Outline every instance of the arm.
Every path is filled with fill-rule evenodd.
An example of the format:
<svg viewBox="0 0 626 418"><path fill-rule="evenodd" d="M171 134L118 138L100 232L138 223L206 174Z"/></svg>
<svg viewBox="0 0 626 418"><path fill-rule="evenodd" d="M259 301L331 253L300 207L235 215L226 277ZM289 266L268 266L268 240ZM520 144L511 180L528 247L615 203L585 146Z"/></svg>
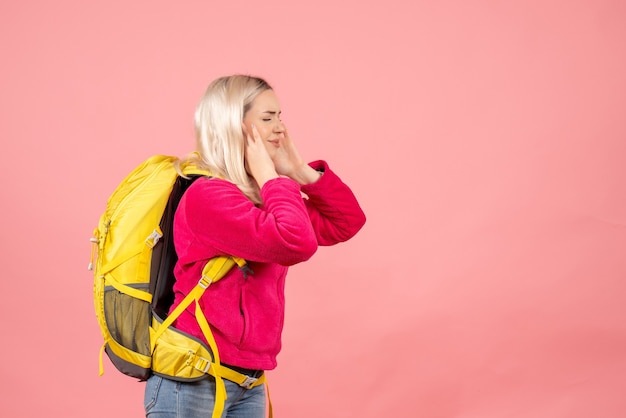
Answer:
<svg viewBox="0 0 626 418"><path fill-rule="evenodd" d="M302 186L302 191L309 197L306 201L307 208L316 237L317 241L320 245L331 245L348 240L360 230L365 222L365 216L352 192L327 165L325 161L319 161L309 164L305 163L285 127L281 146L272 159L277 173L291 178L296 181Z"/></svg>
<svg viewBox="0 0 626 418"><path fill-rule="evenodd" d="M177 212L178 234L177 241L186 242L191 254L197 254L197 260L220 254L234 255L252 261L277 263L283 265L290 265L306 260L311 257L317 248L317 241L297 183L287 178L274 178L265 182L260 192L265 204L258 208L232 183L218 179L199 180L190 187L182 200Z"/></svg>
<svg viewBox="0 0 626 418"><path fill-rule="evenodd" d="M311 167L324 173L315 183L303 185L302 190L308 197L306 204L310 219L319 245L331 245L348 240L356 234L365 224L366 218L354 195L348 186L329 168L327 163L323 161L317 161L310 164Z"/></svg>

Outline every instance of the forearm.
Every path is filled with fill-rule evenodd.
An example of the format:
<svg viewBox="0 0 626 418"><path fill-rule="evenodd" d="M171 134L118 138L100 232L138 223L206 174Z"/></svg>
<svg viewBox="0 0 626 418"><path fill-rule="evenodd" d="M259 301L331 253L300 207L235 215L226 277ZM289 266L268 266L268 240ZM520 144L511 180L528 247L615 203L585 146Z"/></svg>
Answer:
<svg viewBox="0 0 626 418"><path fill-rule="evenodd" d="M312 184L318 181L323 174L307 164L303 164L287 176L289 177L297 182L301 185L307 185Z"/></svg>
<svg viewBox="0 0 626 418"><path fill-rule="evenodd" d="M306 203L310 219L318 241L319 245L331 245L348 240L360 230L366 221L365 215L350 188L322 161L311 162L311 167L317 171L325 171L324 176L316 183L302 186L302 190L308 197Z"/></svg>

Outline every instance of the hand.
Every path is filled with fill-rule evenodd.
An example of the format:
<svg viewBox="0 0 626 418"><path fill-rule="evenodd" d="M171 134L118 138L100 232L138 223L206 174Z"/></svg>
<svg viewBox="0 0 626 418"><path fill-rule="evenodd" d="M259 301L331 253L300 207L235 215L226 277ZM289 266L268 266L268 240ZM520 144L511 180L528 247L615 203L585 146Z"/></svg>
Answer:
<svg viewBox="0 0 626 418"><path fill-rule="evenodd" d="M268 153L256 127L252 124L252 134L251 136L244 124L243 126L242 124L245 138L245 159L246 169L250 175L254 178L260 189L270 179L279 177L273 162Z"/></svg>
<svg viewBox="0 0 626 418"><path fill-rule="evenodd" d="M289 134L288 130L285 127L283 137L280 142L280 146L276 151L272 159L277 173L291 178L301 184L313 183L319 179L320 174L306 163L301 156Z"/></svg>

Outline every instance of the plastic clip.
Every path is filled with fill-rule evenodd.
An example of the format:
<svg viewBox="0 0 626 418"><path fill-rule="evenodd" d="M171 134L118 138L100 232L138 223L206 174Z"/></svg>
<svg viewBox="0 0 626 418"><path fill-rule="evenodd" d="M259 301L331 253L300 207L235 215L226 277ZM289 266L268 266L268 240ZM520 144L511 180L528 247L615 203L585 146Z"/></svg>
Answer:
<svg viewBox="0 0 626 418"><path fill-rule="evenodd" d="M209 370L211 365L211 361L205 358L201 357L199 357L194 366L194 368L202 372L203 373L208 373Z"/></svg>
<svg viewBox="0 0 626 418"><path fill-rule="evenodd" d="M246 376L246 380L238 385L246 389L252 389L253 385L258 381L258 378L254 378L249 376Z"/></svg>
<svg viewBox="0 0 626 418"><path fill-rule="evenodd" d="M147 245L151 248L154 248L159 241L160 239L163 235L159 230L155 229L146 239L145 241Z"/></svg>
<svg viewBox="0 0 626 418"><path fill-rule="evenodd" d="M212 282L212 278L209 277L205 275L203 275L200 280L199 279L198 285L205 289L209 287Z"/></svg>
<svg viewBox="0 0 626 418"><path fill-rule="evenodd" d="M249 275L253 275L254 273L254 271L246 264L242 266L238 266L239 270L242 272L244 279L247 279Z"/></svg>

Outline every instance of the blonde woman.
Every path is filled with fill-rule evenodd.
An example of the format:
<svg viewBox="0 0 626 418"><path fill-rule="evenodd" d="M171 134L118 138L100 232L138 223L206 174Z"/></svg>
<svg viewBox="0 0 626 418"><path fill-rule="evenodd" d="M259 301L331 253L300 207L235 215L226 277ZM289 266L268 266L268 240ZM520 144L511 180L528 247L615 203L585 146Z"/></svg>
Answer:
<svg viewBox="0 0 626 418"><path fill-rule="evenodd" d="M235 75L217 79L211 83L196 110L197 164L211 171L216 177L198 179L186 191L175 214L174 227L174 242L179 259L175 268L176 279L174 308L196 284L206 261L215 256L230 255L246 259L254 274L245 277L239 269L233 269L221 280L211 285L203 295L200 305L211 327L223 365L256 379L277 366L276 358L281 348L281 336L284 320L284 287L288 266L308 260L320 245L333 245L352 238L365 223L365 216L352 192L329 167L325 161L305 163L281 119L281 109L276 94L267 82L258 77ZM215 382L208 374L206 379L196 382L178 382L154 375L147 381L145 396L146 415L150 417L210 417L214 408ZM266 398L264 384L248 389L226 380L227 397L223 417L262 418L266 416ZM175 327L203 341L204 336L194 316L193 309L187 309L175 322Z"/></svg>

